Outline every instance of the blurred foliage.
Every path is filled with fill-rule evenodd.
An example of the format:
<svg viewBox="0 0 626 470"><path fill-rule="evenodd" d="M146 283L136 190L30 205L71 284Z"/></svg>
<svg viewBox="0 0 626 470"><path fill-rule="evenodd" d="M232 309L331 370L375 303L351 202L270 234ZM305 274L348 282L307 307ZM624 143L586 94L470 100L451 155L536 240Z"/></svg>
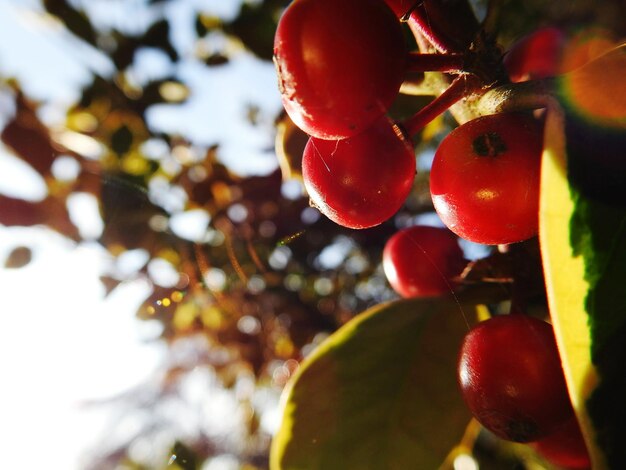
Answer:
<svg viewBox="0 0 626 470"><path fill-rule="evenodd" d="M10 269L17 269L23 267L27 265L31 262L32 258L32 251L27 247L23 246L19 246L14 248L6 259L4 263L4 267Z"/></svg>
<svg viewBox="0 0 626 470"><path fill-rule="evenodd" d="M594 29L610 32L616 37L622 37L626 31L626 3L619 1L612 1L595 2L587 0L556 0L548 2L541 0L494 0L493 17L490 18L490 28L497 33L501 44L506 47L515 40L539 27L548 26L556 26L572 34L583 29L588 29L591 24Z"/></svg>
<svg viewBox="0 0 626 470"><path fill-rule="evenodd" d="M128 74L138 50L147 47L162 51L174 64L182 58L172 43L172 24L160 7L169 2L162 0L149 1L156 13L147 29L139 34L99 28L77 1L43 0L44 10L57 18L70 33L108 56L115 69L109 77L95 74L67 113L64 129L49 129L38 116L39 104L26 97L18 83L5 76L1 86L11 92L17 111L0 132L2 142L43 177L50 191L44 201L32 202L0 195L0 224L11 226L47 226L78 242L80 233L68 215L67 198L80 191L97 197L105 227L99 241L116 261L132 250L144 250L150 258L167 264L179 275L175 285L160 285L151 276L148 262L136 273L153 281L153 291L136 313L141 319L158 321L163 327L162 338L175 354L183 340L194 346L193 360L169 361L159 390L146 402L133 402L134 406L151 408L158 399L177 392L177 385L187 373L199 367L214 371L224 387L233 390L241 377L252 377L257 385L281 390L304 356L323 338L362 310L394 297L385 282L380 267L382 246L397 229L394 221L363 231L349 231L319 216L304 195L290 196L284 185L299 184L298 154L305 140L284 116L277 116L279 169L266 176L243 177L233 172L218 159L218 145L201 148L175 134L157 133L146 125L146 110L157 104L184 103L192 90L177 75L137 85ZM574 26L592 21L620 36L626 31L624 3L583 0L530 1L506 0L492 2L498 8L491 22L504 44L537 26L550 22ZM192 28L197 40L216 33L265 60L271 60L274 29L287 0L244 2L236 18L225 21L200 11ZM161 182L164 190L181 191L186 200L184 211L200 210L211 220L202 241L189 241L170 229L170 219L181 212L169 210L150 194L152 183ZM247 446L236 450L244 469L267 468L268 435L259 425L258 411L247 396L240 399L245 412ZM213 436L202 435L195 440L171 442L169 468L197 469L202 461L233 449ZM510 283L506 267L518 257L536 256L536 246L521 244L519 251L468 267L467 282L501 282L507 290ZM424 177L416 179L416 189L397 218L406 220L432 210ZM129 457L129 442L95 458L90 468L144 468ZM232 49L197 50L198 57L209 69L230 63ZM56 178L51 168L58 159L68 157L79 163L78 177L68 181ZM18 268L31 260L28 247L17 247L4 262L7 267ZM97 158L82 153L72 144L78 136L102 150ZM126 279L114 270L101 276L109 294ZM167 159L156 159L147 154L145 145L156 142L167 147ZM407 102L398 102L398 113L405 113ZM530 301L543 294L535 285ZM430 129L430 138L437 141L437 129ZM537 278L535 270L522 281ZM155 429L168 423L153 423Z"/></svg>

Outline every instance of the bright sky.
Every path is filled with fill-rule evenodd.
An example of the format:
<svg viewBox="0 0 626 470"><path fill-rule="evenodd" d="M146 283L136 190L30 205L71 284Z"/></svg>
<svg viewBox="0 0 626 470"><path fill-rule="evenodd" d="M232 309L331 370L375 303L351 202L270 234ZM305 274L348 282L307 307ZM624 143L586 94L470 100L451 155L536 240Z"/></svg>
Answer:
<svg viewBox="0 0 626 470"><path fill-rule="evenodd" d="M97 412L85 412L77 406L83 401L103 398L120 392L149 378L161 360L163 351L154 344L141 344L139 325L132 315L149 291L146 281L129 282L104 302L103 288L97 277L107 262L107 255L96 245L76 246L60 236L42 229L13 228L0 230L0 260L5 259L10 246L25 244L33 249L33 262L18 270L0 270L2 297L0 340L0 369L3 379L0 407L0 450L5 468L50 468L51 462L66 462L62 468L74 469L82 449L94 444L104 422ZM23 461L26 455L29 461L26 467Z"/></svg>

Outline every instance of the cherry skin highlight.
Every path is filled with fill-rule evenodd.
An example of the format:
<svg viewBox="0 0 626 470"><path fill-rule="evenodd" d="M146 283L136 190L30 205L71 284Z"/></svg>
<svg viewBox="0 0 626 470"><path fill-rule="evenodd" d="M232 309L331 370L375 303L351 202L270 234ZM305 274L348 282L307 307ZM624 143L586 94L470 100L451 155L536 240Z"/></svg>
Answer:
<svg viewBox="0 0 626 470"><path fill-rule="evenodd" d="M401 296L407 298L441 295L451 291L454 285L453 278L460 274L465 264L463 254L455 235L446 229L427 226L412 226L399 231L388 240L383 251L383 266L385 274L392 288Z"/></svg>
<svg viewBox="0 0 626 470"><path fill-rule="evenodd" d="M510 314L493 317L476 325L465 337L460 350L458 366L458 379L463 397L471 412L482 425L501 438L518 442L531 442L548 436L567 421L573 414L554 334L551 325L539 319L519 314Z"/></svg>
<svg viewBox="0 0 626 470"><path fill-rule="evenodd" d="M407 139L398 127L384 116L366 131L353 137L335 141L325 140L311 137L304 149L302 167L304 184L313 205L331 220L342 226L359 229L375 226L390 218L402 206L412 187L416 169L415 155L411 142Z"/></svg>
<svg viewBox="0 0 626 470"><path fill-rule="evenodd" d="M528 115L510 113L484 116L461 125L445 137L436 152L430 174L430 190L434 206L441 219L448 228L464 239L483 244L503 244L523 241L536 235L538 227L539 181L543 134L541 124Z"/></svg>
<svg viewBox="0 0 626 470"><path fill-rule="evenodd" d="M407 65L408 52L399 20L383 0L295 0L286 9L278 24L274 44L274 56L284 108L296 125L309 134L322 139L339 139L351 136L363 131L385 113L397 96Z"/></svg>

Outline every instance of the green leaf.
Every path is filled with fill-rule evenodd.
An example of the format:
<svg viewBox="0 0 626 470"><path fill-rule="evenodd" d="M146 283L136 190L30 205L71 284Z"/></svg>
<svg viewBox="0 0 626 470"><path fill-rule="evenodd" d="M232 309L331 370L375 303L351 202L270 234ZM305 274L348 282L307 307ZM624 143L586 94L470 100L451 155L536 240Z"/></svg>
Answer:
<svg viewBox="0 0 626 470"><path fill-rule="evenodd" d="M468 329L467 318L476 319L476 307L441 298L397 301L380 305L356 317L331 336L304 362L285 393L285 405L282 425L273 442L270 461L272 470L320 470L438 468L455 445L459 442L470 419L456 382L456 359L461 340Z"/></svg>
<svg viewBox="0 0 626 470"><path fill-rule="evenodd" d="M570 222L574 209L574 203L571 196L566 167L566 148L564 128L564 116L556 109L549 112L546 120L544 150L541 172L540 217L539 233L546 286L551 319L555 332L571 400L587 442L592 459L597 467L602 459L601 452L594 446L593 428L585 406L585 402L597 382L596 372L591 362L591 338L584 301L588 288L584 273L585 269L584 260L575 254L570 244Z"/></svg>
<svg viewBox="0 0 626 470"><path fill-rule="evenodd" d="M625 432L626 407L623 398L626 393L626 377L623 366L626 359L626 205L626 165L623 158L623 149L626 144L626 98L623 93L623 83L616 78L626 73L626 45L622 45L580 68L559 78L558 97L561 107L551 109L547 116L542 172L540 212L540 237L549 305L571 398L588 445L594 469L621 468L626 457Z"/></svg>

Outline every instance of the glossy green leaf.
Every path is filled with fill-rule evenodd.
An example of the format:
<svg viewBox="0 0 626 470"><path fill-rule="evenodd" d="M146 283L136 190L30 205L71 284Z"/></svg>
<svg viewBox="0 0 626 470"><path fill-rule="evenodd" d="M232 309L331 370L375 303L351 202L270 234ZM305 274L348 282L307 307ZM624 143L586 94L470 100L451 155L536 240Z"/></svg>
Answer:
<svg viewBox="0 0 626 470"><path fill-rule="evenodd" d="M575 256L570 243L570 219L574 211L574 203L572 199L566 174L565 157L564 115L551 110L546 121L546 139L542 164L540 207L540 240L551 319L554 328L571 399L586 439L590 445L594 461L602 460L601 454L593 445L594 440L592 426L584 405L586 400L597 381L596 372L591 362L590 344L591 340L587 317L584 307L584 301L588 286L584 278L584 260L579 256Z"/></svg>
<svg viewBox="0 0 626 470"><path fill-rule="evenodd" d="M476 319L475 306L461 304L449 299L427 299L395 302L376 307L358 316L327 339L303 364L285 393L284 414L282 424L271 449L271 469L276 470L339 470L352 469L367 470L420 468L437 469L455 445L459 443L470 417L462 400L456 381L456 359L461 339L468 329L466 318Z"/></svg>

